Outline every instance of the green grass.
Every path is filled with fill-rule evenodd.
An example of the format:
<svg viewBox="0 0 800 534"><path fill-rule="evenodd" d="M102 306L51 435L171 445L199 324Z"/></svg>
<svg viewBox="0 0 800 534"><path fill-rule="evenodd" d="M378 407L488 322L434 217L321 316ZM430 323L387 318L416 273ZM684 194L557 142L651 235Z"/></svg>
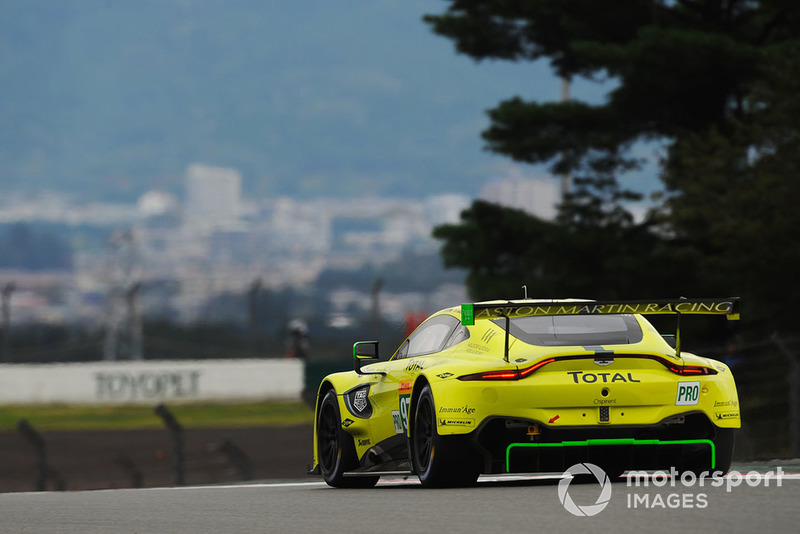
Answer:
<svg viewBox="0 0 800 534"><path fill-rule="evenodd" d="M43 406L23 405L0 405L0 432L15 432L18 421L25 418L37 431L118 430L164 428L164 422L155 414L153 406L110 405L100 406L76 405L47 405ZM184 404L166 405L184 429L199 428L220 428L268 426L287 426L313 423L313 410L301 402L263 402L242 404Z"/></svg>

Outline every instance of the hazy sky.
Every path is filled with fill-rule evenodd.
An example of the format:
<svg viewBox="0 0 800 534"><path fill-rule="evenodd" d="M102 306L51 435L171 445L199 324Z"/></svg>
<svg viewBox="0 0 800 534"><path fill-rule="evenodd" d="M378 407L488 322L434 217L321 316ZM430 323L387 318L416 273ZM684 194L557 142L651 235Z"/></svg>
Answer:
<svg viewBox="0 0 800 534"><path fill-rule="evenodd" d="M442 12L448 3L438 0L236 1L198 0L3 0L0 34L0 189L54 189L98 197L134 198L151 187L177 191L189 164L200 163L237 168L243 174L245 190L257 195L349 195L360 194L416 195L455 192L475 196L485 181L510 174L543 176L544 168L519 165L484 150L480 133L489 123L484 111L513 96L539 101L558 100L561 86L546 63L477 62L455 53L453 42L433 34L421 19L424 14ZM577 81L571 89L574 98L600 102L609 86ZM645 191L657 186L652 169L625 179L626 186ZM653 151L648 146L640 151L647 157Z"/></svg>

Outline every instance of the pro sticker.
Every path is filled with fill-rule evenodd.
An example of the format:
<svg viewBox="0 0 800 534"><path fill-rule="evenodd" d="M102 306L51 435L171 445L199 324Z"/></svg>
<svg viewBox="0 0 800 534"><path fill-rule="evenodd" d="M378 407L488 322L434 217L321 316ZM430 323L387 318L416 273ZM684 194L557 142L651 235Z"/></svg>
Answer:
<svg viewBox="0 0 800 534"><path fill-rule="evenodd" d="M694 382L679 382L678 384L677 395L675 405L679 406L688 405L697 405L699 401L700 388L700 384L699 380Z"/></svg>

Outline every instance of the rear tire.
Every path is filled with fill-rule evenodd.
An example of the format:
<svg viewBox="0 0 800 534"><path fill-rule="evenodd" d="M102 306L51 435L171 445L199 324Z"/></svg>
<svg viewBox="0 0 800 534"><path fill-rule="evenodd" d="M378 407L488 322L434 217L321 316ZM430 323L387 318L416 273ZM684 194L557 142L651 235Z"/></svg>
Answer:
<svg viewBox="0 0 800 534"><path fill-rule="evenodd" d="M724 428L715 428L715 436L713 440L716 455L715 466L712 470L708 460L708 454L704 452L700 452L693 455L688 455L678 471L690 471L699 476L702 472L707 471L711 473L718 472L725 474L729 471L731 466L734 447L734 429Z"/></svg>
<svg viewBox="0 0 800 534"><path fill-rule="evenodd" d="M321 401L317 417L317 456L321 473L326 483L331 486L341 488L366 488L373 487L380 478L376 476L354 477L344 477L345 472L357 468L359 464L352 436L342 429L342 425L337 397L334 390L329 390Z"/></svg>
<svg viewBox="0 0 800 534"><path fill-rule="evenodd" d="M436 411L432 392L429 385L425 385L415 404L411 436L411 457L413 467L423 485L427 487L460 487L474 485L479 475L480 469L477 455L465 436L443 436L438 434L436 423Z"/></svg>

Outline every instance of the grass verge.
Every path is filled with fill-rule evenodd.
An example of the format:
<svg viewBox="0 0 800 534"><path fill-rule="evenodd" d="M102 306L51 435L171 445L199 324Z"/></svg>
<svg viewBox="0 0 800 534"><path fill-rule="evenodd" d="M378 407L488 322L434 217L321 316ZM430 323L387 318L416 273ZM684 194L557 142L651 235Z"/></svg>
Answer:
<svg viewBox="0 0 800 534"><path fill-rule="evenodd" d="M154 411L154 406L112 405L99 406L79 405L6 405L0 407L0 432L15 432L18 421L25 418L37 431L126 430L135 429L164 428L164 423ZM299 402L274 402L223 404L184 404L166 405L184 428L225 428L267 426L288 426L313 423L313 410L304 403Z"/></svg>

